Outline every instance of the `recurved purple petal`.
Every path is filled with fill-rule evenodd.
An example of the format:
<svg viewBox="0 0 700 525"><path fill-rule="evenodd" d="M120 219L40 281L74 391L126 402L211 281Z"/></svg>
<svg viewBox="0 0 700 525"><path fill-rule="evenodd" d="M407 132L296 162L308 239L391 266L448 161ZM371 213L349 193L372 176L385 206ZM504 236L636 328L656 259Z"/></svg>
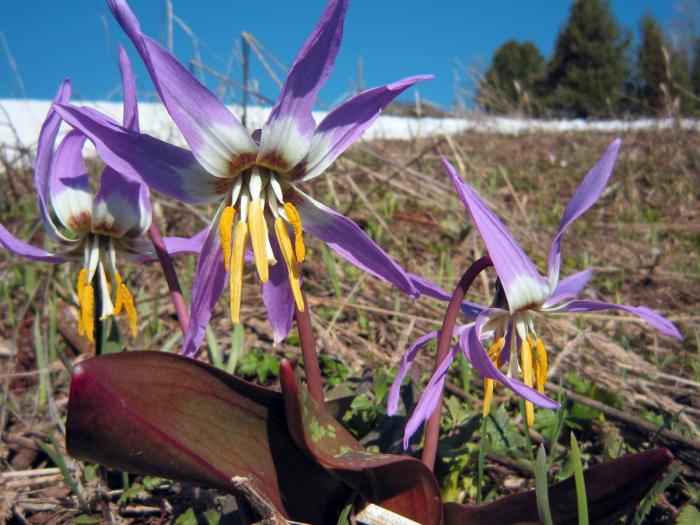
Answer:
<svg viewBox="0 0 700 525"><path fill-rule="evenodd" d="M411 343L404 353L396 376L389 392L387 404L387 415L392 416L397 412L402 381L410 369L412 363L418 354L419 350L430 341L435 339L439 336L439 331L432 331L418 338Z"/></svg>
<svg viewBox="0 0 700 525"><path fill-rule="evenodd" d="M62 120L55 110L56 106L52 105L42 126L39 137L35 165L35 185L38 199L40 215L48 234L56 240L68 240L58 230L51 218L49 202L50 182L55 143ZM71 86L70 81L66 79L61 85L54 99L54 104L68 102L71 95Z"/></svg>
<svg viewBox="0 0 700 525"><path fill-rule="evenodd" d="M295 202L302 220L302 228L323 241L337 253L350 262L365 271L396 286L405 293L417 298L419 294L406 272L356 225L353 221L297 190L296 194L299 198Z"/></svg>
<svg viewBox="0 0 700 525"><path fill-rule="evenodd" d="M268 119L262 130L258 162L277 171L287 172L299 163L307 154L315 127L315 123L311 113L319 90L330 74L341 42L345 15L349 0L330 0L327 5L319 22L310 35L295 59L284 85Z"/></svg>
<svg viewBox="0 0 700 525"><path fill-rule="evenodd" d="M464 182L447 160L443 158L443 165L450 176L457 192L478 230L485 244L494 266L505 291L511 313L523 307L530 305L540 305L549 295L549 287L522 249L495 214L468 184Z"/></svg>
<svg viewBox="0 0 700 525"><path fill-rule="evenodd" d="M450 294L436 284L415 274L408 273L409 277L420 294L448 302L452 299ZM463 301L461 307L462 312L466 314L473 321L485 308L484 306L467 301Z"/></svg>
<svg viewBox="0 0 700 525"><path fill-rule="evenodd" d="M474 367L482 376L497 380L525 399L543 408L556 409L561 405L518 380L505 375L493 364L481 342L485 325L495 316L502 316L505 311L498 309L488 309L478 316L474 326L465 332L459 343L463 351Z"/></svg>
<svg viewBox="0 0 700 525"><path fill-rule="evenodd" d="M551 288L556 285L560 271L561 257L560 253L562 236L567 228L596 202L602 193L612 173L621 143L621 139L617 139L611 143L598 161L588 173L569 202L565 210L557 233L551 245L548 261L548 274Z"/></svg>
<svg viewBox="0 0 700 525"><path fill-rule="evenodd" d="M85 133L94 144L99 155L105 163L120 173L142 180L153 189L188 203L204 203L213 201L227 192L231 185L231 181L212 176L202 168L190 152L147 135L130 131L120 126L106 116L89 108L81 108L69 105L56 106L56 111L72 126Z"/></svg>
<svg viewBox="0 0 700 525"><path fill-rule="evenodd" d="M404 431L403 443L404 449L408 448L410 437L417 431L421 424L429 418L435 410L440 400L447 372L449 368L454 360L459 349L459 344L455 344L452 348L450 352L433 373L432 377L426 386L413 412L407 422Z"/></svg>
<svg viewBox="0 0 700 525"><path fill-rule="evenodd" d="M149 201L142 198L143 184L134 179L121 174L108 166L103 170L99 189L94 200L92 214L92 231L115 237L140 237L149 229L151 222L150 207L144 205Z"/></svg>
<svg viewBox="0 0 700 525"><path fill-rule="evenodd" d="M683 336L673 323L663 316L654 310L645 306L632 306L588 300L575 300L557 309L556 311L578 313L583 313L604 310L620 310L628 312L640 318L665 335L679 339L683 339Z"/></svg>
<svg viewBox="0 0 700 525"><path fill-rule="evenodd" d="M5 226L0 223L0 246L7 250L13 254L33 261L57 264L65 261L66 259L40 248L31 245L17 238L7 230Z"/></svg>
<svg viewBox="0 0 700 525"><path fill-rule="evenodd" d="M219 232L217 227L223 206L222 206L214 217L199 257L193 283L190 318L190 322L184 337L182 354L189 357L197 357L199 349L212 313L228 281L228 274L225 269L223 259Z"/></svg>
<svg viewBox="0 0 700 525"><path fill-rule="evenodd" d="M576 298L590 280L593 270L589 268L571 275L562 280L557 283L556 287L550 296L542 306L546 309L554 306L565 300Z"/></svg>
<svg viewBox="0 0 700 525"><path fill-rule="evenodd" d="M108 0L109 7L117 20L132 41L143 60L163 102L200 164L213 175L227 178L254 164L257 151L256 146L249 134L241 124L228 110L222 102L186 70L180 63L154 40L142 33L138 21L125 0Z"/></svg>
<svg viewBox="0 0 700 525"><path fill-rule="evenodd" d="M208 226L193 236L188 238L184 237L164 237L164 242L167 250L170 255L174 255L182 253L195 253L199 254L201 252L209 230Z"/></svg>
<svg viewBox="0 0 700 525"><path fill-rule="evenodd" d="M124 105L123 110L123 123L124 127L136 132L140 131L135 79L129 58L123 46L120 43L118 47L119 57L119 63L122 80Z"/></svg>
<svg viewBox="0 0 700 525"><path fill-rule="evenodd" d="M391 101L405 90L418 82L434 78L430 75L421 75L403 79L391 84L374 88L359 94L342 104L329 113L320 123L314 134L308 154L302 163L305 173L301 180L306 181L319 175L369 127Z"/></svg>
<svg viewBox="0 0 700 525"><path fill-rule="evenodd" d="M271 239L271 243L277 264L270 266L269 271L269 279L262 286L262 297L267 311L268 317L273 333L274 343L277 344L285 340L291 329L295 310L295 304L290 285L288 272L278 246L276 239Z"/></svg>
<svg viewBox="0 0 700 525"><path fill-rule="evenodd" d="M82 152L86 136L78 130L71 130L60 143L54 154L49 181L49 194L53 210L63 226L76 233L84 233L90 230L92 210L92 196L90 190L87 168L84 163Z"/></svg>

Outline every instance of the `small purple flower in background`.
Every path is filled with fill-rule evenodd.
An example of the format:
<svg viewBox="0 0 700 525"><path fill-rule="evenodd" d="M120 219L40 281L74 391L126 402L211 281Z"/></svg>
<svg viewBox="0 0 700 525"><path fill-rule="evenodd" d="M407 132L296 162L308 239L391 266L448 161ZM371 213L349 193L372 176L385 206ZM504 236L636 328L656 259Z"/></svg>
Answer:
<svg viewBox="0 0 700 525"><path fill-rule="evenodd" d="M431 76L416 76L363 92L332 110L317 126L311 114L318 92L331 72L340 44L348 0L331 0L296 58L264 128L251 135L230 111L154 40L142 33L138 21L124 0L109 0L110 9L134 44L145 63L163 103L191 148L191 152L117 126L98 113L71 106L61 106L58 111L69 123L89 135L106 162L119 171L140 175L151 188L187 202L199 203L223 200L212 222L198 264L193 286L191 320L184 342L184 354L196 355L212 312L228 280L230 291L230 306L233 322L240 320L243 265L249 240L276 342L284 339L290 329L295 308L304 309L300 286L299 264L305 259L304 231L318 237L351 263L417 297L416 289L405 272L352 221L311 198L297 187L319 175L372 124L383 108L405 89Z"/></svg>
<svg viewBox="0 0 700 525"><path fill-rule="evenodd" d="M534 404L548 408L556 408L557 404L543 395L547 372L547 354L543 343L535 330L534 319L539 314L567 312L580 313L610 309L626 311L642 319L665 335L679 339L683 337L672 323L656 312L644 306L629 306L597 301L576 299L591 277L592 269L587 269L560 280L561 255L560 250L562 236L568 227L597 201L610 178L620 146L620 140L611 143L603 155L586 176L565 209L560 225L549 252L547 279L541 276L534 265L498 218L477 194L456 172L445 158L442 163L450 176L459 196L482 237L498 277L498 291L492 306L479 311L471 306L470 311L474 323L458 328L459 343L434 373L406 427L404 442L434 410L448 369L458 350L462 351L485 380L485 397L483 414L488 416L495 381L499 381L526 399L526 418L531 425L534 421ZM393 408L390 397L390 409L396 410L401 376L392 388ZM443 298L435 286L432 292L422 285L419 290L427 295ZM425 336L413 344L425 344L429 338ZM507 363L507 374L502 373L499 367ZM491 340L488 350L482 345L485 340ZM522 377L522 382L514 378L518 375Z"/></svg>
<svg viewBox="0 0 700 525"><path fill-rule="evenodd" d="M82 260L82 266L77 279L77 295L80 308L78 319L79 333L94 342L95 306L103 319L126 312L132 335L136 337L137 315L133 297L116 267L117 255L133 260L142 260L153 256L152 244L142 237L150 227L152 214L148 188L141 182L107 167L102 173L96 195L91 194L88 172L83 160L82 150L87 137L78 130L71 130L53 151L61 123L55 104L61 104L69 101L71 94L71 84L67 79L61 86L40 132L35 165L35 181L40 213L46 231L58 247L52 252L28 244L18 239L0 223L0 245L12 253L31 260L58 264L71 260ZM126 54L121 46L119 55L124 93L124 126L138 130L138 115L133 73ZM183 251L197 251L200 244L197 239L166 239L166 246L171 253ZM100 306L95 304L95 283L99 288Z"/></svg>

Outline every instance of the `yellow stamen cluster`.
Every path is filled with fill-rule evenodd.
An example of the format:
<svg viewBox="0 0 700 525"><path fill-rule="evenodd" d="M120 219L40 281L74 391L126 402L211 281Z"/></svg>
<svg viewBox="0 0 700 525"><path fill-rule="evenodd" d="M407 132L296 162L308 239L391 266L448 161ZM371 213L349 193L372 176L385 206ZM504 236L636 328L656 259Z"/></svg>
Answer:
<svg viewBox="0 0 700 525"><path fill-rule="evenodd" d="M239 220L235 222L237 211L233 206L225 207L221 214L218 227L221 240L225 268L229 274L231 320L236 323L240 322L243 271L247 242L250 237L257 272L261 282L265 283L269 278L269 265L278 263L275 259L270 259L268 243L269 232L261 199L253 199L247 208L247 220ZM291 202L285 202L284 207L284 214L294 233L294 239L292 240L287 224L282 216L277 215L274 221L275 236L288 272L291 290L298 310L304 311L304 303L300 285L299 263L304 260L306 251L303 238L301 218L297 209Z"/></svg>
<svg viewBox="0 0 700 525"><path fill-rule="evenodd" d="M114 315L120 315L122 308L125 310L128 319L132 337L136 337L137 333L137 313L133 297L120 275L119 273L115 273L114 277L117 285L116 299L114 309Z"/></svg>
<svg viewBox="0 0 700 525"><path fill-rule="evenodd" d="M494 388L496 380L489 378L484 378L484 403L482 413L483 417L489 416L493 395ZM488 351L488 356L497 368L498 366L501 353L505 345L505 337L500 337L494 341Z"/></svg>
<svg viewBox="0 0 700 525"><path fill-rule="evenodd" d="M545 348L540 338L533 339L529 336L521 343L520 352L520 360L523 382L530 387L534 385L538 392L543 393L548 371L547 356ZM489 413L496 381L489 378L484 378L484 402L482 414L485 418ZM500 337L494 341L487 353L494 365L498 367L500 356L505 345L505 337ZM535 417L534 412L534 406L532 402L525 400L525 414L528 425L533 425Z"/></svg>
<svg viewBox="0 0 700 525"><path fill-rule="evenodd" d="M79 274L77 282L77 292L79 304L78 327L79 335L86 336L90 342L94 342L94 289L91 283L87 282L87 268L82 268Z"/></svg>

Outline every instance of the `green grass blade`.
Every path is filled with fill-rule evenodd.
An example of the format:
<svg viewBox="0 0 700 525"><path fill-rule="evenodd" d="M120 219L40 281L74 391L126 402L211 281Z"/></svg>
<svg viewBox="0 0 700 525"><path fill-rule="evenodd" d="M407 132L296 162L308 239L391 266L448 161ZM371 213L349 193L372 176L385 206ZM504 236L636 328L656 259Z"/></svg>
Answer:
<svg viewBox="0 0 700 525"><path fill-rule="evenodd" d="M224 367L223 356L215 334L211 327L207 326L205 333L210 357L212 363L216 368L223 369Z"/></svg>
<svg viewBox="0 0 700 525"><path fill-rule="evenodd" d="M655 485L645 498L635 514L633 521L634 525L641 525L645 517L650 511L653 505L675 479L682 471L682 464L677 464L673 466L665 477Z"/></svg>
<svg viewBox="0 0 700 525"><path fill-rule="evenodd" d="M242 355L244 347L244 329L242 323L235 323L233 327L231 338L231 350L225 368L226 372L233 374L235 373L241 354Z"/></svg>
<svg viewBox="0 0 700 525"><path fill-rule="evenodd" d="M580 451L577 441L573 432L571 434L571 460L573 468L575 482L579 525L588 525L589 523L586 490Z"/></svg>
<svg viewBox="0 0 700 525"><path fill-rule="evenodd" d="M482 421L480 435L477 475L477 495L476 493L477 504L481 504L483 497L483 489L484 469L485 457L488 450L488 439L486 429L486 425L488 420L488 416L482 417Z"/></svg>
<svg viewBox="0 0 700 525"><path fill-rule="evenodd" d="M553 525L549 503L547 472L547 455L543 444L541 444L538 451L535 467L536 493L536 498L539 517L543 525Z"/></svg>
<svg viewBox="0 0 700 525"><path fill-rule="evenodd" d="M34 341L34 345L36 361L39 374L39 382L37 398L37 402L38 406L44 406L47 401L49 385L48 384L48 369L47 358L41 332L41 325L40 316L37 314L34 321L33 331Z"/></svg>

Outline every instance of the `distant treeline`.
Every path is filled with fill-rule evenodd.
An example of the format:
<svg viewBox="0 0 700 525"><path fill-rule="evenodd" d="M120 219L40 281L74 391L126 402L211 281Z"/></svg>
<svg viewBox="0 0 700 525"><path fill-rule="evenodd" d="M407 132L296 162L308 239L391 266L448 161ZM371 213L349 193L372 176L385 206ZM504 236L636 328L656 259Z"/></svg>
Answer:
<svg viewBox="0 0 700 525"><path fill-rule="evenodd" d="M612 14L608 0L576 0L571 7L568 20L558 36L552 57L548 62L533 43L510 40L500 47L493 56L492 63L477 85L477 106L492 114L524 113L535 116L562 117L610 117L646 115L655 116L700 116L700 35L693 35L694 43L673 46L651 14L646 14L640 22L641 43L634 49L632 45L631 32L620 27Z"/></svg>

